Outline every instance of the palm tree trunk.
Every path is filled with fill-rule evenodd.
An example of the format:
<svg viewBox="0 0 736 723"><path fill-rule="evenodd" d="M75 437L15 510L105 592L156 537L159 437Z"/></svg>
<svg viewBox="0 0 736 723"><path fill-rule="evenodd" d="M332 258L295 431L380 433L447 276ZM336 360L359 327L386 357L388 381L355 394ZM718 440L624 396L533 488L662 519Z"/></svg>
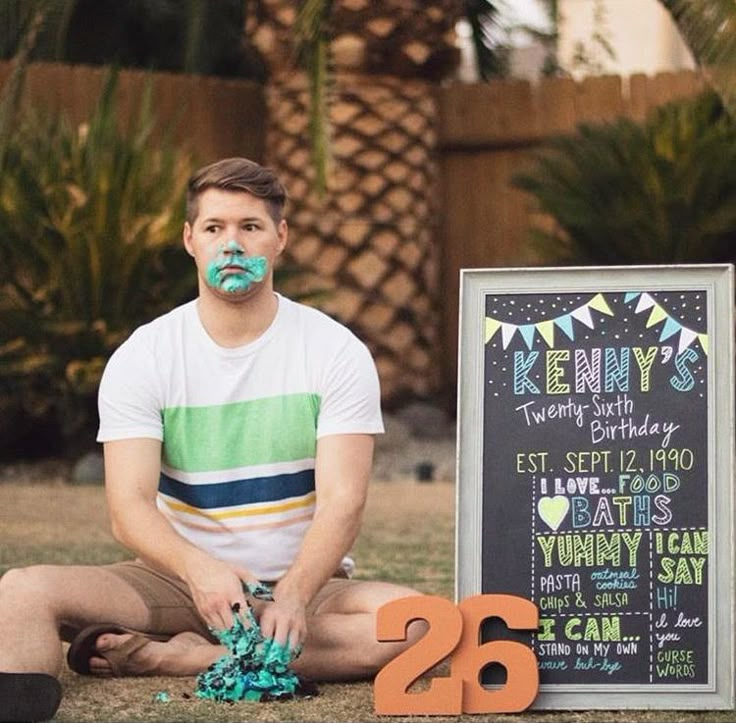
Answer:
<svg viewBox="0 0 736 723"><path fill-rule="evenodd" d="M307 77L290 63L290 32L295 16L294 3L283 0L264 0L260 19L250 19L249 35L269 63L270 75L266 94L269 113L265 160L279 170L289 190L291 238L287 259L305 272L299 276L300 290L328 289L319 306L346 324L368 344L375 357L381 379L384 404L389 408L410 398L429 398L440 390L440 316L438 312L437 185L437 108L433 84L458 57L452 47L452 29L462 7L461 0L437 0L428 2L335 0L331 22L331 53L333 64L328 103L331 132L331 162L324 195L317 191L314 159L309 143L309 97Z"/></svg>

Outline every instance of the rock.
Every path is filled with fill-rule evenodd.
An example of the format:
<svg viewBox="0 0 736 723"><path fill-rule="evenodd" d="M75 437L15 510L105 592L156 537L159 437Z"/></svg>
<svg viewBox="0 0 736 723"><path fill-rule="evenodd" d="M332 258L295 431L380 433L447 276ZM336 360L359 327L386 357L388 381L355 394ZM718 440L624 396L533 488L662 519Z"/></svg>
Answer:
<svg viewBox="0 0 736 723"><path fill-rule="evenodd" d="M383 419L385 431L383 434L376 435L376 450L382 452L392 450L398 451L411 441L412 433L408 425L403 422L394 415L384 414Z"/></svg>
<svg viewBox="0 0 736 723"><path fill-rule="evenodd" d="M454 481L456 474L456 442L454 436L433 439L408 437L403 439L401 444L382 446L377 445L374 460L373 479L387 481L414 480L427 482L434 481ZM431 469L431 479L426 479Z"/></svg>
<svg viewBox="0 0 736 723"><path fill-rule="evenodd" d="M72 469L70 480L71 484L104 484L104 468L103 457L100 452L89 452L80 458L75 464Z"/></svg>
<svg viewBox="0 0 736 723"><path fill-rule="evenodd" d="M415 477L417 481L426 482L430 482L434 480L435 470L435 466L433 462L429 461L423 461L417 463L415 466Z"/></svg>
<svg viewBox="0 0 736 723"><path fill-rule="evenodd" d="M439 405L421 402L413 402L397 411L384 415L385 434L376 436L376 446L374 460L373 478L388 481L413 480L425 482L442 481L454 481L456 474L456 423Z"/></svg>
<svg viewBox="0 0 736 723"><path fill-rule="evenodd" d="M395 416L401 422L407 426L414 437L421 439L437 439L455 436L455 423L444 410L436 405L424 402L412 402L397 412Z"/></svg>

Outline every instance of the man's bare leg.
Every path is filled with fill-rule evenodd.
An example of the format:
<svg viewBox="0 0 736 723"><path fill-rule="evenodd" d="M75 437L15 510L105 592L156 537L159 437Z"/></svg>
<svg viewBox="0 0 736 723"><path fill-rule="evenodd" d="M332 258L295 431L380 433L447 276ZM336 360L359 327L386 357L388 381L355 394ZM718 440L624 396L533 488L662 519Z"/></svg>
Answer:
<svg viewBox="0 0 736 723"><path fill-rule="evenodd" d="M59 631L63 624L78 629L94 623L113 623L139 630L146 630L150 620L150 612L136 590L121 578L103 568L91 566L35 566L29 568L10 570L0 580L0 640L4 641L0 649L0 671L46 673L58 677L63 665L62 647ZM223 651L197 635L198 641L207 645L215 656ZM186 636L171 648L172 653L187 640Z"/></svg>
<svg viewBox="0 0 736 723"><path fill-rule="evenodd" d="M376 637L376 612L382 605L395 599L420 594L413 589L388 583L366 581L347 586L324 601L308 620L308 636L303 653L292 665L297 674L314 680L329 681L368 679L373 677L380 669L401 652L411 646L426 633L427 627L423 621L413 622L408 629L406 642L379 642Z"/></svg>
<svg viewBox="0 0 736 723"><path fill-rule="evenodd" d="M389 600L420 594L409 588L378 582L359 582L344 588L324 601L308 620L308 636L303 652L292 666L297 675L317 681L332 681L369 679L400 652L414 644L426 631L426 624L418 621L409 626L407 641L391 643L376 641L376 610ZM214 645L195 633L183 633L166 642L150 642L131 657L123 668L130 675L195 675L202 672L227 651L224 647ZM131 636L126 634L116 635L108 634L98 638L98 648L101 652L122 646ZM98 675L111 675L110 665L102 656L90 660L91 671ZM269 603L258 603L255 611L257 616L259 606Z"/></svg>
<svg viewBox="0 0 736 723"><path fill-rule="evenodd" d="M79 566L44 566L9 570L0 580L0 637L3 641L0 651L0 670L7 672L38 672L58 676L63 664L61 642L59 631L62 624L83 625L99 622L114 622L133 627L143 627L148 621L148 611L137 592L117 577L97 567Z"/></svg>

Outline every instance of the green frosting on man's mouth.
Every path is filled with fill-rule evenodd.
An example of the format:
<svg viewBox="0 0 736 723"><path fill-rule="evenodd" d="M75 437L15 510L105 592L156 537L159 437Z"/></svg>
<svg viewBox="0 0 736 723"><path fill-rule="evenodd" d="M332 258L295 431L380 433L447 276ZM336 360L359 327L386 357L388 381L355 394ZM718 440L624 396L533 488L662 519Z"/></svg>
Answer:
<svg viewBox="0 0 736 723"><path fill-rule="evenodd" d="M206 275L207 282L211 287L218 288L228 293L235 293L246 290L254 283L260 282L265 278L268 267L268 260L263 256L248 257L238 256L227 257L221 254L208 264ZM237 267L240 271L233 269Z"/></svg>

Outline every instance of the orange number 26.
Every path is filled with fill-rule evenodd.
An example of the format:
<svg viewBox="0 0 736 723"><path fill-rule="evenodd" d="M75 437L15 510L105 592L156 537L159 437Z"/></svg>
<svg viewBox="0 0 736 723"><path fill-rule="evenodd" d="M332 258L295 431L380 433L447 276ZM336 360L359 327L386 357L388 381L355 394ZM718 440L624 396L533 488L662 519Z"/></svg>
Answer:
<svg viewBox="0 0 736 723"><path fill-rule="evenodd" d="M388 663L376 676L374 684L374 702L376 715L458 715L462 713L501 713L522 711L529 707L537 695L539 682L536 656L530 648L516 641L500 640L480 644L480 629L484 620L493 617L502 619L510 630L536 630L538 626L538 609L532 601L517 596L501 594L486 594L468 597L456 605L450 601L436 596L412 596L388 602L377 611L377 640L382 641L405 641L408 624L415 620L425 620L429 626L428 632L416 643ZM408 689L421 675L452 654L449 677L432 678L426 690L409 694ZM480 684L480 672L491 663L498 663L506 669L506 682L502 687L495 689L486 688Z"/></svg>

